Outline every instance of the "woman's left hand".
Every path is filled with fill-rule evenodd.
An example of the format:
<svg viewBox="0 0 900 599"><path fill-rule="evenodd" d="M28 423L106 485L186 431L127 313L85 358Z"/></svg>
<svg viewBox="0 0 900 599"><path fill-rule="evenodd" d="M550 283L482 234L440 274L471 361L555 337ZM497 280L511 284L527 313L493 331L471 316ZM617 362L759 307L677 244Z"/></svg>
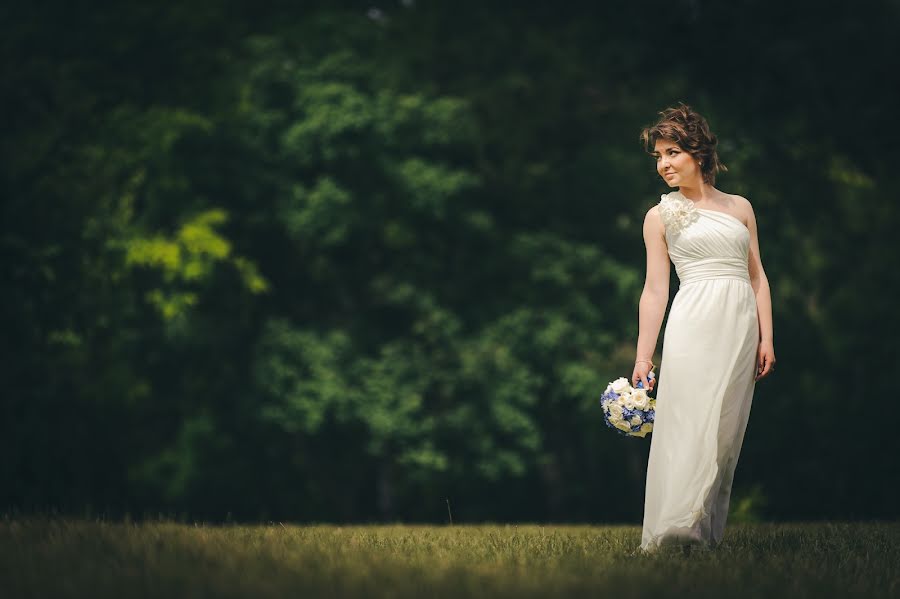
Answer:
<svg viewBox="0 0 900 599"><path fill-rule="evenodd" d="M757 352L757 367L755 379L757 381L772 373L776 362L773 343L770 341L760 341Z"/></svg>

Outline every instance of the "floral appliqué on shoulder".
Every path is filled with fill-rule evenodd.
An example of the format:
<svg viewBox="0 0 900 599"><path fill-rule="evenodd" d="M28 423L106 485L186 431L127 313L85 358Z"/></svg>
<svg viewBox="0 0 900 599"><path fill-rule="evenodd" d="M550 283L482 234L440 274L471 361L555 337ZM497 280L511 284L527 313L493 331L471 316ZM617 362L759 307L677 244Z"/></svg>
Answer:
<svg viewBox="0 0 900 599"><path fill-rule="evenodd" d="M680 192L677 191L662 195L659 203L659 213L668 233L672 234L676 234L699 218L699 214L695 207L694 202L683 196Z"/></svg>

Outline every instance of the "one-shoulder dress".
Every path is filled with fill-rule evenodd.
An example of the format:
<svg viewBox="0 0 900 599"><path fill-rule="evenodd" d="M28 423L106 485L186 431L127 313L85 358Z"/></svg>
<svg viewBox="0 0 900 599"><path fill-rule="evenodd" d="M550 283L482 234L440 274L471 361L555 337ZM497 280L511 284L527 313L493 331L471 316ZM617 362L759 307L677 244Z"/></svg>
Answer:
<svg viewBox="0 0 900 599"><path fill-rule="evenodd" d="M722 211L696 208L693 201L677 191L660 196L659 212L664 224L668 251L680 283L670 309L664 334L656 397L656 410L647 470L644 513L640 551L651 554L661 546L691 544L713 549L722 542L728 512L733 478L748 421L754 391L759 333L757 305L748 270L750 232L739 219Z"/></svg>

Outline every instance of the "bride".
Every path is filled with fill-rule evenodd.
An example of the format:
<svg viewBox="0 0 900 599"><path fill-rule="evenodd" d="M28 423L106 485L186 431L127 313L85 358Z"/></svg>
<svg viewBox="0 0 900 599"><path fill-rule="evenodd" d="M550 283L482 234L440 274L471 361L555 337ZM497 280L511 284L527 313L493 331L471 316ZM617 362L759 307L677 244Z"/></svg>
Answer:
<svg viewBox="0 0 900 599"><path fill-rule="evenodd" d="M658 122L642 131L641 140L655 161L657 172L670 189L646 214L643 230L647 259L646 279L639 306L639 333L632 384L651 388L658 383L656 412L647 472L641 553L651 553L666 545L712 549L722 542L730 498L732 481L749 416L756 381L770 375L775 365L770 287L761 261L755 216L750 202L742 196L725 193L714 186L716 173L727 170L717 157L717 137L712 134L705 119L684 103L661 112ZM669 297L670 260L680 281L666 322L659 377L647 379Z"/></svg>

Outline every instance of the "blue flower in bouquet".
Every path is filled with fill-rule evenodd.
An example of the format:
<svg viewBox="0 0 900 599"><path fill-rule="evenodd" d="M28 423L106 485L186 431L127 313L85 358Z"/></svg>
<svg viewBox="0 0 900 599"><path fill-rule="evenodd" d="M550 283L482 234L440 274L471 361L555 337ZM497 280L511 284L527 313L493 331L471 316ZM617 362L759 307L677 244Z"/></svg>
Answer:
<svg viewBox="0 0 900 599"><path fill-rule="evenodd" d="M655 398L650 397L647 391L643 387L642 381L638 383L637 387L632 387L627 378L621 377L609 383L601 396L600 403L603 410L606 425L624 435L643 438L651 431L655 420ZM653 379L655 375L652 371L648 378Z"/></svg>

